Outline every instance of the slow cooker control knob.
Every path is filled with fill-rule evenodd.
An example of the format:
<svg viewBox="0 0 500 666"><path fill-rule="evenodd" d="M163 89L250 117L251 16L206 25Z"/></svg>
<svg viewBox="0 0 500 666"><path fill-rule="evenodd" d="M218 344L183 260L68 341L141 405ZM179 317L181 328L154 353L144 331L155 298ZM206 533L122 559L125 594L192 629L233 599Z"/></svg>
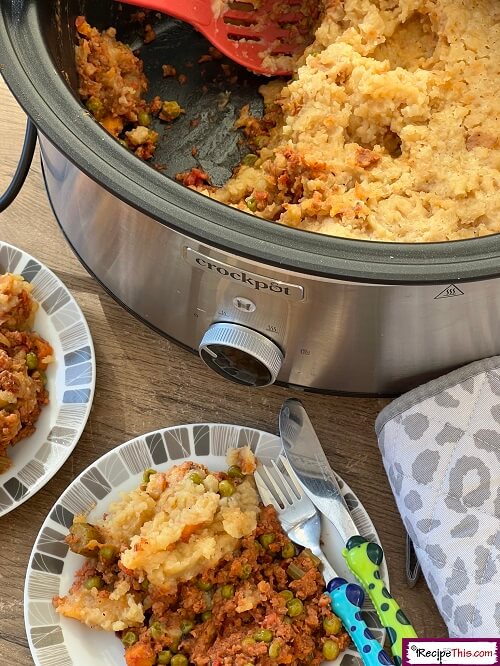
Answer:
<svg viewBox="0 0 500 666"><path fill-rule="evenodd" d="M282 352L274 342L260 333L242 325L230 323L214 323L206 332L199 346L199 354L204 363L220 375L236 383L256 387L263 387L272 384L276 379L284 359Z"/></svg>

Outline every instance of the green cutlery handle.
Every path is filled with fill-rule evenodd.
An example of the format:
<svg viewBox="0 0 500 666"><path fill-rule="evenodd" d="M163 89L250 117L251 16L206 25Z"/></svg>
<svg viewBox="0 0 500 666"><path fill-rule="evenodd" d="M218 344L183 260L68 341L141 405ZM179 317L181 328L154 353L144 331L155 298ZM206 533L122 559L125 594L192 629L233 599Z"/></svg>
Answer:
<svg viewBox="0 0 500 666"><path fill-rule="evenodd" d="M361 536L354 536L347 542L343 555L349 568L359 581L370 597L380 620L387 631L394 661L397 666L401 666L403 647L402 638L416 638L417 634L410 622L388 590L381 578L380 567L384 556L382 548L377 544L369 542Z"/></svg>

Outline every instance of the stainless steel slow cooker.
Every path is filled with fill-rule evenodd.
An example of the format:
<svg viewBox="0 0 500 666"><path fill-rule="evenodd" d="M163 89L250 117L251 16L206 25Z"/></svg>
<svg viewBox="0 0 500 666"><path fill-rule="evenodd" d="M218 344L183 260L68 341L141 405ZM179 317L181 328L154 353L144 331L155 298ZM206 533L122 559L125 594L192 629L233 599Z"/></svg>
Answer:
<svg viewBox="0 0 500 666"><path fill-rule="evenodd" d="M156 26L157 39L141 51L153 94L168 95L168 83L159 72L161 62L189 68L187 85L175 91L189 112L184 122L167 131L162 141L156 170L129 153L92 119L78 99L74 56L74 18L83 13L97 27L117 26L135 47L137 30L130 10L113 2L22 0L2 0L0 12L0 59L4 78L39 130L44 174L51 205L66 238L85 266L119 302L155 329L200 354L202 359L220 375L250 386L265 386L275 381L307 389L364 394L394 394L468 361L500 353L500 238L496 236L457 242L409 245L354 241L307 233L262 220L215 202L181 185L170 176L194 163L190 148L197 141L198 161L222 181L239 161L242 148L232 125L243 102L258 105L258 77L239 71L237 83L230 84L196 65L199 55L207 51L207 42L189 27L166 18Z"/></svg>

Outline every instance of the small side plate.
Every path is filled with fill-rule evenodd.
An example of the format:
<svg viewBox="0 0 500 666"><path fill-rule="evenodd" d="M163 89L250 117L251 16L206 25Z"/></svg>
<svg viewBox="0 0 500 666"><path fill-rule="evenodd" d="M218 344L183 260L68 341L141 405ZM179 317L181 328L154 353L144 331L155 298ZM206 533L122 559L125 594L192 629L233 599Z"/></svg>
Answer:
<svg viewBox="0 0 500 666"><path fill-rule="evenodd" d="M86 424L93 400L96 372L94 349L90 332L84 316L74 298L57 276L39 261L16 247L0 242L0 273L8 272L22 275L24 279L33 285L33 295L40 305L35 318L34 329L53 346L55 361L47 370L47 386L49 394L49 404L43 408L32 435L10 448L8 454L14 463L5 473L0 475L0 516L7 514L38 492L54 475L64 463L75 447Z"/></svg>

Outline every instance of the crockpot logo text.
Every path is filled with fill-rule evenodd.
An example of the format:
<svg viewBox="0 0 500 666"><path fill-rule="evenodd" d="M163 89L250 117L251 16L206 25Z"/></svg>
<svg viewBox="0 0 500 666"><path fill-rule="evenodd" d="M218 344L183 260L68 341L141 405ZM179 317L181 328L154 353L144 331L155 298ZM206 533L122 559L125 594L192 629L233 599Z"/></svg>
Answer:
<svg viewBox="0 0 500 666"><path fill-rule="evenodd" d="M222 278L229 279L255 291L270 293L295 300L302 300L304 296L304 291L302 286L274 280L242 270L228 264L223 263L201 254L190 248L185 248L184 254L187 261L192 265L203 270L216 274Z"/></svg>
<svg viewBox="0 0 500 666"><path fill-rule="evenodd" d="M271 292L281 294L290 295L290 286L283 286L276 282L269 282L249 276L247 273L229 269L224 266L215 264L207 260L201 258L197 258L196 263L203 268L213 271L224 277L228 277L236 281L238 281L258 291L261 290L268 290Z"/></svg>

